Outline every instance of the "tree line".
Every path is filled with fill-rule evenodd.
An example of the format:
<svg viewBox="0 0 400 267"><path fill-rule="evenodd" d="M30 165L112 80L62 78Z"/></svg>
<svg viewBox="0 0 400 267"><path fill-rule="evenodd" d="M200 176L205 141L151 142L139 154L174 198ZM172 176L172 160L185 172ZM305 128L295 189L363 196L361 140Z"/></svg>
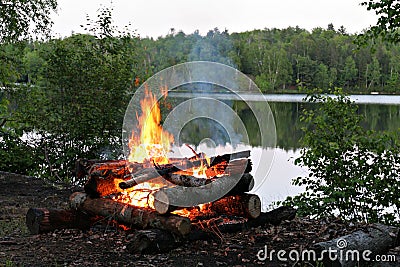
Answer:
<svg viewBox="0 0 400 267"><path fill-rule="evenodd" d="M177 63L194 60L206 60L215 61L231 65L251 77L257 84L263 92L274 92L278 91L295 92L301 86L324 89L338 87L344 88L347 92L362 93L367 93L374 91L389 93L398 92L400 71L399 67L399 46L381 42L373 47L369 46L360 47L354 43L356 35L348 34L343 26L336 30L331 23L326 29L316 28L310 32L298 27L291 27L284 29L271 29L255 30L247 32L230 34L226 31L220 32L217 28L209 31L205 36L200 36L197 32L187 35L182 32L176 33L172 30L167 36L156 40L148 39L142 40L146 47L147 61L158 70Z"/></svg>
<svg viewBox="0 0 400 267"><path fill-rule="evenodd" d="M299 87L318 88L326 89L337 87L343 88L346 92L357 93L368 93L375 91L386 93L399 93L400 81L400 46L388 43L381 42L373 47L369 46L360 47L354 43L356 35L346 33L345 27L340 27L337 31L331 23L326 29L320 28L314 28L311 32L297 27L289 27L285 29L270 29L256 30L239 33L230 33L226 30L222 32L216 28L202 36L197 32L186 34L182 31L176 32L172 29L166 36L155 39L151 38L141 38L132 34L129 39L124 41L126 46L133 46L134 56L126 54L120 55L130 59L135 67L131 74L136 83L141 82L156 72L173 65L189 61L204 60L219 62L235 67L252 78L263 92L297 92ZM19 64L15 67L14 81L31 84L40 85L46 80L46 76L41 74L48 59L43 53L57 42L78 46L77 50L81 49L80 44L88 45L95 36L89 34L76 34L66 38L42 42L27 43L22 51L14 45L2 47L2 53L7 58L18 56ZM126 47L114 47L122 52Z"/></svg>

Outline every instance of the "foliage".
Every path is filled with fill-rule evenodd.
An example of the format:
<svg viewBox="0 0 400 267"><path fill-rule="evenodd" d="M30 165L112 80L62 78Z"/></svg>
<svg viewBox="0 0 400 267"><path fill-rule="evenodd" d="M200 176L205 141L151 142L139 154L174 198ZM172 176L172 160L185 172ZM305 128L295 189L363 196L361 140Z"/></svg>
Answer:
<svg viewBox="0 0 400 267"><path fill-rule="evenodd" d="M16 173L28 173L28 171L34 168L33 154L34 150L28 141L20 138L24 133L21 126L15 122L12 112L10 109L10 103L4 95L8 92L3 91L3 96L0 96L0 143L2 147L0 151L0 169Z"/></svg>
<svg viewBox="0 0 400 267"><path fill-rule="evenodd" d="M289 90L293 91L297 89L298 81L309 88L322 88L326 90L333 87L343 87L347 92L368 93L372 91L389 92L398 91L393 87L400 72L394 62L398 60L399 47L377 40L377 53L371 54L369 48L362 47L357 50L357 45L353 44L356 36L348 34L342 26L336 32L331 24L327 29L317 28L310 32L298 27L289 27L285 29L267 29L231 34L226 31L220 32L217 28L208 32L206 36L200 36L198 32L186 34L181 31L177 33L173 30L167 35L156 40L147 38L141 39L140 43L144 50L141 60L143 69L150 75L167 67L192 60L207 60L224 63L235 67L255 80L257 84L263 92L285 91Z"/></svg>
<svg viewBox="0 0 400 267"><path fill-rule="evenodd" d="M400 47L377 41L376 54L371 54L369 48L361 48L355 53L357 47L353 42L355 35L351 35L342 30L336 31L317 28L310 32L303 29L290 27L285 29L267 29L241 33L234 33L230 34L226 31L221 32L217 28L210 31L206 36L202 36L197 32L190 34L172 31L167 35L156 40L147 38L135 39L136 57L137 67L141 72L139 83L159 71L173 65L193 60L208 60L223 63L237 68L254 79L263 92L288 91L297 91L298 84L312 88L321 88L325 90L334 87L343 87L347 92L360 93L368 93L374 91L385 93L395 93L399 91L396 85L400 83L400 74L399 61ZM11 68L0 68L6 75L9 69L16 71L13 77L27 83L37 84L44 81L46 76L40 76L40 70L45 64L42 51L48 47L53 41L28 43L19 58L14 57L11 48L3 48L4 64L12 63ZM109 19L102 21L90 19L85 27L91 36L101 39L108 34L107 31L113 32L115 40L122 36L110 23L111 18L109 14ZM93 29L96 25L111 25L109 30Z"/></svg>
<svg viewBox="0 0 400 267"><path fill-rule="evenodd" d="M28 37L31 31L35 34L43 34L48 35L52 22L50 18L51 12L56 10L57 6L57 0L32 0L28 1L24 0L8 0L0 2L0 43L11 42L19 40Z"/></svg>
<svg viewBox="0 0 400 267"><path fill-rule="evenodd" d="M21 59L24 55L23 50L26 44L20 40L29 37L31 33L36 34L48 35L51 24L50 15L57 7L57 1L53 0L34 0L30 1L14 0L0 2L0 57L1 61L0 68L0 144L2 149L0 151L0 169L18 173L26 173L35 168L34 151L34 147L26 138L24 130L25 124L17 121L16 116L18 104L12 99L11 95L15 94L19 86L15 83L20 81L23 64Z"/></svg>
<svg viewBox="0 0 400 267"><path fill-rule="evenodd" d="M305 134L302 140L304 147L301 151L301 156L294 162L298 165L307 167L309 171L309 177L299 177L294 179L294 185L305 186L305 192L286 200L287 204L297 205L301 215L312 215L319 218L336 214L347 220L351 220L371 222L383 222L393 224L399 224L400 208L400 194L398 190L400 186L400 149L399 136L371 131L367 131L360 125L362 117L356 114L357 108L340 90L335 90L335 97L318 94L312 94L307 97L308 102L318 103L319 107L315 110L305 110L301 119L306 125L303 129Z"/></svg>
<svg viewBox="0 0 400 267"><path fill-rule="evenodd" d="M108 11L101 11L98 18L95 22L89 20L87 25L90 34L77 34L65 39L58 39L49 41L38 49L29 50L30 54L24 58L24 64L26 68L39 67L31 80L37 84L10 91L8 98L13 108L13 119L19 123L19 128L26 133L34 134L38 137L32 145L34 152L33 158L34 166L29 173L46 177L58 181L71 181L73 164L78 157L93 158L117 158L121 153L121 127L126 106L134 89L133 78L142 73L135 71L137 66L136 55L137 39L129 33L116 31L109 22L112 21ZM14 151L16 155L9 154L10 159L19 155L19 151Z"/></svg>
<svg viewBox="0 0 400 267"><path fill-rule="evenodd" d="M378 18L377 24L371 27L362 34L358 35L357 41L359 45L364 45L371 40L375 40L381 38L385 41L393 43L398 43L400 40L400 2L397 0L371 0L367 1L363 1L360 5L366 6L369 11L374 10Z"/></svg>

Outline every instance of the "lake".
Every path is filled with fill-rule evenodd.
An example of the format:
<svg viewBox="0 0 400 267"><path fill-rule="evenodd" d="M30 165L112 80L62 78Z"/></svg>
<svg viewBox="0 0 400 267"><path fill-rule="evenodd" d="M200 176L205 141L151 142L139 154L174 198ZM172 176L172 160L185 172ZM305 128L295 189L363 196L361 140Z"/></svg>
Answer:
<svg viewBox="0 0 400 267"><path fill-rule="evenodd" d="M232 114L224 114L222 122L236 124L233 112L238 115L249 135L245 143L241 143L241 134L227 136L229 131L220 126L221 122L205 118L191 119L179 133L179 140L181 144L188 143L195 147L197 151L202 151L210 155L221 154L232 151L251 150L251 159L255 167L252 172L255 178L256 182L253 192L261 197L264 211L275 201L283 200L288 196L299 194L304 189L292 185L291 181L294 177L307 175L307 170L295 165L294 161L300 154L300 148L299 140L302 135L299 122L299 117L303 108L310 108L313 104L303 102L304 95L278 94L258 96L244 94L239 96L223 93L201 94L195 93L170 92L168 98L173 102L174 106L197 97L218 99L232 109ZM395 131L400 129L400 96L374 95L351 95L351 100L355 101L359 107L358 112L366 118L362 125L366 128L381 131L386 130ZM257 121L246 102L253 102L268 100L275 122L276 134L276 145L272 147L262 147L260 140L260 132L257 128ZM214 106L206 107L202 104L199 108L213 110ZM231 140L235 140L233 145L227 144ZM217 109L215 113L221 113Z"/></svg>

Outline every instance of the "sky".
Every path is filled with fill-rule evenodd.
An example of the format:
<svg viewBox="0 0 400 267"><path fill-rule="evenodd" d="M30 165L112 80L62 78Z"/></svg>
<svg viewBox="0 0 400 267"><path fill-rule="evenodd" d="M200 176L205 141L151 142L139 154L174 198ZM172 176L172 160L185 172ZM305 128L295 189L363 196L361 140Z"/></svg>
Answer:
<svg viewBox="0 0 400 267"><path fill-rule="evenodd" d="M111 0L58 0L59 5L58 12L52 16L54 22L53 31L56 37L70 36L72 32L84 32L80 26L86 23L86 15L95 20L98 8L114 6L113 18L116 26L122 28L130 23L130 30L134 30L142 37L158 37L167 35L173 27L176 32L182 29L187 35L197 30L203 35L216 27L222 31L227 29L229 33L248 31L267 28L286 28L290 26L304 28L308 30L318 27L326 28L329 23L333 23L336 29L343 25L349 33L358 33L376 23L377 17L373 12L367 11L365 6L360 5L361 0L230 0L113 0L111 5Z"/></svg>

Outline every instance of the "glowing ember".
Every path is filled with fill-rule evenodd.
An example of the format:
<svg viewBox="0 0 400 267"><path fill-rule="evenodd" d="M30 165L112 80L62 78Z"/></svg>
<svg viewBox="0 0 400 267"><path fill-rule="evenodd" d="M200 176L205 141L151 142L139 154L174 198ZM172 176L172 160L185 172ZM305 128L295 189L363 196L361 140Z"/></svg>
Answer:
<svg viewBox="0 0 400 267"><path fill-rule="evenodd" d="M209 209L210 205L209 203L204 203L206 204L201 204L196 207L182 209L174 211L171 213L182 216L187 217L192 220L194 220L198 217L205 216L209 216L213 215L213 212Z"/></svg>
<svg viewBox="0 0 400 267"><path fill-rule="evenodd" d="M154 209L153 202L154 204L154 199L152 195L151 194L152 192L160 187L158 184L147 183L143 183L134 187L135 188L125 191L124 191L119 195L115 197L114 196L114 200L124 203L140 207L149 208Z"/></svg>

